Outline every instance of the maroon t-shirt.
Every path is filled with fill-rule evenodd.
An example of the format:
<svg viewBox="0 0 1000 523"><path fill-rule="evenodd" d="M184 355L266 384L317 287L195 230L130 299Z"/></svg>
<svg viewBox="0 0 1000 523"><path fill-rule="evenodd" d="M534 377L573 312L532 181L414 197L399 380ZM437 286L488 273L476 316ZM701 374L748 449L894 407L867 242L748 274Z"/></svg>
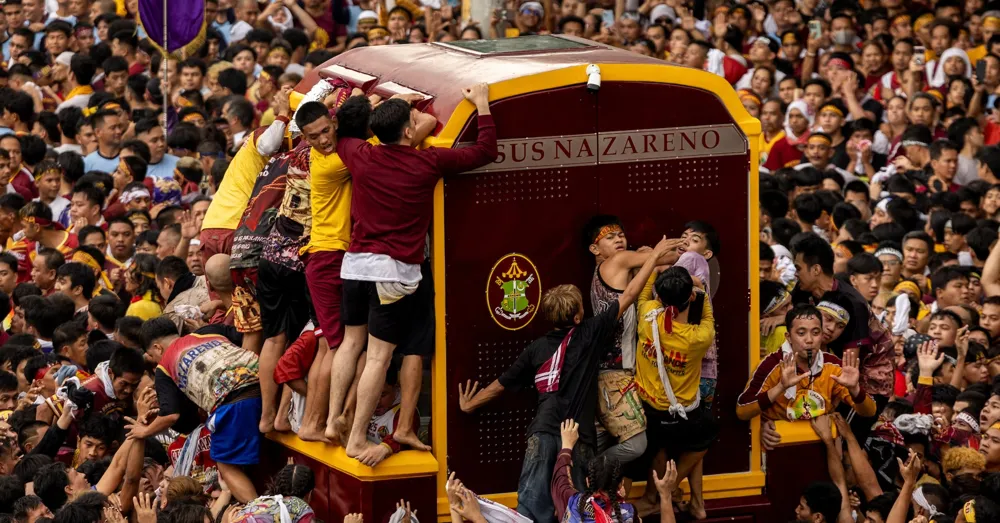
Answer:
<svg viewBox="0 0 1000 523"><path fill-rule="evenodd" d="M397 261L410 264L421 264L424 258L425 236L429 228L433 211L433 192L438 179L445 175L466 172L488 164L497 158L496 130L492 117L480 115L478 119L478 135L476 144L456 149L430 148L422 150L407 146L389 144L373 145L364 140L353 138L339 139L336 150L352 175L352 201L351 214L353 226L348 252L357 252L387 255Z"/></svg>

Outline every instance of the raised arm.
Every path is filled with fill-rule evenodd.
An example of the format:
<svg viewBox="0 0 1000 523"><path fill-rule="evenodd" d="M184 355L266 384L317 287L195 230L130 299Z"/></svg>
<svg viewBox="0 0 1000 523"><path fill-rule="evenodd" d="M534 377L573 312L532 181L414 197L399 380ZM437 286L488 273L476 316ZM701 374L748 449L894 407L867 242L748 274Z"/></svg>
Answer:
<svg viewBox="0 0 1000 523"><path fill-rule="evenodd" d="M486 389L478 390L479 382L472 383L468 380L464 389L461 383L459 385L460 399L459 401L461 410L466 413L471 413L497 397L504 391L504 386L500 384L499 380L494 380Z"/></svg>
<svg viewBox="0 0 1000 523"><path fill-rule="evenodd" d="M115 492L121 483L125 473L127 462L135 440L130 438L119 447L114 456L111 463L94 489L106 495L108 495Z"/></svg>
<svg viewBox="0 0 1000 523"><path fill-rule="evenodd" d="M291 112L289 103L290 87L284 87L281 91L275 94L273 100L273 104L275 119L273 123L256 139L255 148L260 156L267 157L274 155L282 146L286 129L291 117Z"/></svg>
<svg viewBox="0 0 1000 523"><path fill-rule="evenodd" d="M984 265L981 282L986 296L989 297L1000 295L1000 246L995 245L991 251Z"/></svg>
<svg viewBox="0 0 1000 523"><path fill-rule="evenodd" d="M906 523L912 496L922 469L922 464L920 458L910 449L908 460L904 463L901 459L896 458L899 466L899 471L904 480L903 486L887 518L885 523Z"/></svg>
<svg viewBox="0 0 1000 523"><path fill-rule="evenodd" d="M146 440L141 438L137 438L133 440L133 445L126 461L125 467L124 478L120 495L123 512L131 511L133 502L133 498L138 492L144 466L145 446Z"/></svg>
<svg viewBox="0 0 1000 523"><path fill-rule="evenodd" d="M318 25L311 15L300 6L296 0L283 0L284 6L288 8L300 23L303 29L311 39L313 35L318 27Z"/></svg>
<svg viewBox="0 0 1000 523"><path fill-rule="evenodd" d="M629 271L640 268L653 253L651 249L639 251L622 251L617 253L605 261L602 265L609 264L609 268L615 271L622 270L627 270ZM657 265L671 265L676 262L678 255L677 249L683 242L683 240L668 240L676 243L676 247L664 253L657 261Z"/></svg>
<svg viewBox="0 0 1000 523"><path fill-rule="evenodd" d="M883 493L867 455L858 442L846 421L838 412L832 415L839 434L847 444L849 460L858 486L862 489L865 499L869 501Z"/></svg>
<svg viewBox="0 0 1000 523"><path fill-rule="evenodd" d="M498 156L496 128L490 113L489 100L489 85L482 83L463 90L464 97L475 105L479 115L477 123L478 129L477 143L471 146L454 149L435 149L438 167L443 174L456 174L470 171L494 161Z"/></svg>
<svg viewBox="0 0 1000 523"><path fill-rule="evenodd" d="M573 484L572 475L572 455L573 449L579 437L578 431L579 427L578 423L571 419L563 421L561 425L561 439L562 445L557 457L556 463L553 471L550 492L557 514L564 514L570 499L577 491Z"/></svg>
<svg viewBox="0 0 1000 523"><path fill-rule="evenodd" d="M636 275L631 280L619 297L619 318L623 314L626 309L635 302L646 285L650 277L660 258L665 256L672 251L676 251L682 240L677 239L669 240L664 236L656 246L647 258Z"/></svg>
<svg viewBox="0 0 1000 523"><path fill-rule="evenodd" d="M836 485L842 496L841 507L837 523L854 523L851 513L849 494L847 490L845 471L842 462L838 442L832 435L831 422L829 415L823 415L810 421L814 430L823 442L826 448L828 471L832 481Z"/></svg>

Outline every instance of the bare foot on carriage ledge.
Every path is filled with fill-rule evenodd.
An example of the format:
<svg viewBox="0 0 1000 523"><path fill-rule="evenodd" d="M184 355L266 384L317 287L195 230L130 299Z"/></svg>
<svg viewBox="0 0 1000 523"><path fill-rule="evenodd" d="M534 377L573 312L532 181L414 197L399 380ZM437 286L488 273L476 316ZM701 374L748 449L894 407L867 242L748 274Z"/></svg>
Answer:
<svg viewBox="0 0 1000 523"><path fill-rule="evenodd" d="M287 416L280 416L275 419L274 426L274 430L281 432L287 432L291 430L291 426Z"/></svg>
<svg viewBox="0 0 1000 523"><path fill-rule="evenodd" d="M376 446L365 439L358 441L354 441L352 438L347 444L345 448L347 456L351 458L359 458L363 454L371 447Z"/></svg>
<svg viewBox="0 0 1000 523"><path fill-rule="evenodd" d="M307 427L306 425L302 425L297 434L300 440L305 441L329 442L324 433L324 427Z"/></svg>
<svg viewBox="0 0 1000 523"><path fill-rule="evenodd" d="M337 446L344 446L350 429L350 423L345 415L341 415L335 419L332 425L328 425L325 432L326 440Z"/></svg>
<svg viewBox="0 0 1000 523"><path fill-rule="evenodd" d="M431 447L420 441L416 434L411 431L403 431L399 428L393 435L394 440L399 443L410 447L415 450L426 451L431 451Z"/></svg>
<svg viewBox="0 0 1000 523"><path fill-rule="evenodd" d="M259 432L263 434L269 433L275 430L274 416L267 416L262 418L259 424Z"/></svg>

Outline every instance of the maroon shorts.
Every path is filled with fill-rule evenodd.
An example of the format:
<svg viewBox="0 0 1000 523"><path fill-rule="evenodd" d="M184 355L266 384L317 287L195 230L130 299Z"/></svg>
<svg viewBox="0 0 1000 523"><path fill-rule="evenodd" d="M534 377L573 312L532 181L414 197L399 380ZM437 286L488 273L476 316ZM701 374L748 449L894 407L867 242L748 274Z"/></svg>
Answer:
<svg viewBox="0 0 1000 523"><path fill-rule="evenodd" d="M306 278L317 319L330 348L335 349L343 342L344 328L341 319L341 306L343 287L341 276L341 266L345 251L321 251L310 253L304 256Z"/></svg>
<svg viewBox="0 0 1000 523"><path fill-rule="evenodd" d="M302 379L307 376L316 354L318 345L315 332L311 330L302 333L300 337L294 341L280 358L275 368L274 377L275 383L280 385L298 379Z"/></svg>
<svg viewBox="0 0 1000 523"><path fill-rule="evenodd" d="M201 244L200 255L203 266L207 263L208 259L215 254L230 254L233 242L234 230L216 228L202 229L199 237Z"/></svg>

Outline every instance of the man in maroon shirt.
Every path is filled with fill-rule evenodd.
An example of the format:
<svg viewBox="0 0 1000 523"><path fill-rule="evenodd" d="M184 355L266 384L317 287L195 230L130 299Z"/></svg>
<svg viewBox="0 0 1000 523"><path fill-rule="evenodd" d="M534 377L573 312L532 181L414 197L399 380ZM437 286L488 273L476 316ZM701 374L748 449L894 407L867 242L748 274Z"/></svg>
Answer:
<svg viewBox="0 0 1000 523"><path fill-rule="evenodd" d="M403 98L389 99L370 111L370 128L382 145L374 146L360 136L340 136L336 150L352 175L352 238L341 269L343 284L342 316L346 335L333 360L330 406L326 436L339 442L348 422L342 411L367 334L367 360L357 388L357 407L350 436L345 443L347 455L365 461L370 445L366 438L367 427L380 394L392 356L398 345L404 358L400 381L403 390L400 420L393 439L411 447L427 450L411 429L421 377L421 357L433 352L433 291L425 258L426 241L433 210L433 194L436 183L443 175L463 173L491 163L497 156L496 129L490 114L488 85L480 84L464 90L464 96L478 109L478 139L474 146L452 149L415 149L416 123L420 117ZM368 112L351 106L367 103L361 100L338 111L340 129L362 129Z"/></svg>

